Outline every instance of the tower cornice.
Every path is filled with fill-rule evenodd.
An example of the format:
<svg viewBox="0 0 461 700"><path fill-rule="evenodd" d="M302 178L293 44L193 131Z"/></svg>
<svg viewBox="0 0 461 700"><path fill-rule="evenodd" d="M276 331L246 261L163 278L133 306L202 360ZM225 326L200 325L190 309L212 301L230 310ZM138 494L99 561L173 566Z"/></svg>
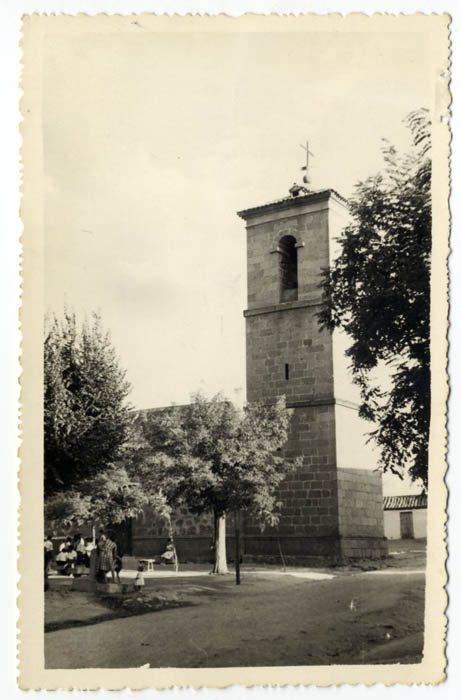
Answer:
<svg viewBox="0 0 461 700"><path fill-rule="evenodd" d="M333 189L326 189L324 190L316 191L297 196L289 196L237 212L238 216L246 221L251 218L263 214L268 214L274 211L286 210L312 203L326 200L333 199L346 208L348 207L348 201Z"/></svg>

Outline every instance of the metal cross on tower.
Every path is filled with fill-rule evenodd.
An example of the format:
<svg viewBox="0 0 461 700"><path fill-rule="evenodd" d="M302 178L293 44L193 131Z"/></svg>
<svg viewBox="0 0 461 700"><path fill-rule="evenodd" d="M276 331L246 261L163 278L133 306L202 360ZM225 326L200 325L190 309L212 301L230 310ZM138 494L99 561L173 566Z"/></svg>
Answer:
<svg viewBox="0 0 461 700"><path fill-rule="evenodd" d="M305 150L306 154L306 163L301 169L305 172L303 176L303 181L306 185L310 183L309 170L309 156L313 157L313 153L309 150L309 143L307 140L305 145L299 145Z"/></svg>

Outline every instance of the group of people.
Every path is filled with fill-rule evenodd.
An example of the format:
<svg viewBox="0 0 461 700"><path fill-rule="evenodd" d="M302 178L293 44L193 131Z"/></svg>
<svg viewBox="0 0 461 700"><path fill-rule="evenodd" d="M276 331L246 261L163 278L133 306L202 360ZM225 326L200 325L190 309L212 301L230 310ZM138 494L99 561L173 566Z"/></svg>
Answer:
<svg viewBox="0 0 461 700"><path fill-rule="evenodd" d="M78 577L85 573L89 566L91 551L95 548L92 538L84 538L79 534L75 534L73 538L69 537L60 544L58 553L56 555L55 560L58 573L66 575L73 575Z"/></svg>
<svg viewBox="0 0 461 700"><path fill-rule="evenodd" d="M110 571L113 582L120 583L120 572L122 568L122 558L123 554L111 534L101 531L96 541L90 537L84 538L80 533L67 537L59 546L58 552L54 556L54 548L51 536L46 535L44 541L45 591L48 587L48 577L51 564L54 559L58 574L69 576L78 577L86 574L104 584ZM171 538L160 558L160 564L173 564L177 559L176 551ZM141 589L144 585L143 566L139 566L135 582L136 588Z"/></svg>
<svg viewBox="0 0 461 700"><path fill-rule="evenodd" d="M112 581L120 582L119 574L122 568L122 554L117 547L116 543L109 533L100 532L96 541L89 537L85 538L79 533L65 539L59 546L59 550L55 557L53 543L51 537L47 535L44 542L45 564L45 583L47 579L51 564L54 558L58 574L77 577L88 574L100 582L105 582L108 573L112 573Z"/></svg>

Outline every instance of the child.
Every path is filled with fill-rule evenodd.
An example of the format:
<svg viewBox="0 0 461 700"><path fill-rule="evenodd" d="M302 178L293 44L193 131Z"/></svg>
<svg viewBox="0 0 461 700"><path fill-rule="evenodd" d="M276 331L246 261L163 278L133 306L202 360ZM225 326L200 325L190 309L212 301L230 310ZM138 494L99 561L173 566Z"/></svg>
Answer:
<svg viewBox="0 0 461 700"><path fill-rule="evenodd" d="M120 583L120 572L122 568L122 558L118 554L115 556L114 563L114 569L116 577L117 582Z"/></svg>
<svg viewBox="0 0 461 700"><path fill-rule="evenodd" d="M134 584L137 591L141 592L145 584L144 585L143 566L141 565L139 566L138 567L138 572L136 576Z"/></svg>

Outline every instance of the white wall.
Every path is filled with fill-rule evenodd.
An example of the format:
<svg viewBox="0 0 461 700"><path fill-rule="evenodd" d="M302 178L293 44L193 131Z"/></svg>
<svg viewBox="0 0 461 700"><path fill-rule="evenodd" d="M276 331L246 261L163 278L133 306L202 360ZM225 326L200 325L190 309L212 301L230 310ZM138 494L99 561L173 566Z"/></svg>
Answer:
<svg viewBox="0 0 461 700"><path fill-rule="evenodd" d="M389 539L401 539L400 520L400 510L384 510L384 535ZM426 531L427 525L427 508L420 508L412 511L413 515L413 520L414 538L424 538L428 535ZM403 509L407 512L408 512L408 509Z"/></svg>
<svg viewBox="0 0 461 700"><path fill-rule="evenodd" d="M423 538L427 536L427 508L421 508L413 511L413 518L414 534L415 538Z"/></svg>
<svg viewBox="0 0 461 700"><path fill-rule="evenodd" d="M384 510L384 535L389 539L400 539L400 511L394 510Z"/></svg>

